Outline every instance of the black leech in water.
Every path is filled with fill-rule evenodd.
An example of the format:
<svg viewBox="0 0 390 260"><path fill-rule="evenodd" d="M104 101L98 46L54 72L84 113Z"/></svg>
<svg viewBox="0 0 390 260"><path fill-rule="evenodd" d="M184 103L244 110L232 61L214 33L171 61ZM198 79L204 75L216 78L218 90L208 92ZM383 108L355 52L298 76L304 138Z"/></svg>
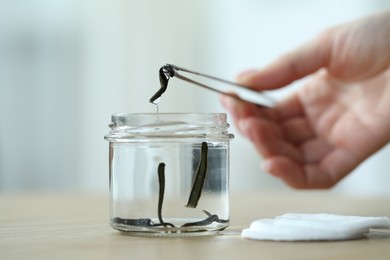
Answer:
<svg viewBox="0 0 390 260"><path fill-rule="evenodd" d="M169 79L174 76L174 70L172 66L170 65L165 65L161 67L159 71L159 76L160 84L161 88L150 98L149 102L152 103L156 104L155 101L159 99L164 92L166 91L168 84Z"/></svg>
<svg viewBox="0 0 390 260"><path fill-rule="evenodd" d="M207 171L207 161L208 147L207 142L202 142L201 148L201 152L199 165L197 170L195 178L190 195L188 202L186 206L187 207L192 208L196 208L201 195L205 180Z"/></svg>
<svg viewBox="0 0 390 260"><path fill-rule="evenodd" d="M158 207L158 218L160 223L158 224L154 224L150 218L130 219L114 218L113 221L114 223L137 226L150 227L164 226L165 227L169 226L171 227L175 227L173 224L169 223L163 221L162 216L162 208L165 190L165 165L164 163L160 163L158 167L158 174L159 186Z"/></svg>
<svg viewBox="0 0 390 260"><path fill-rule="evenodd" d="M156 227L160 226L169 227L176 227L172 224L163 221L162 216L162 208L165 190L165 163L160 163L158 167L159 192L158 203L158 218L160 223L156 224L152 222L151 218L129 219L115 218L112 220L114 223L127 225L149 227ZM197 205L200 198L201 194L203 188L207 170L207 155L208 149L207 142L202 142L200 161L193 185L188 203L185 207L195 208ZM205 210L203 211L208 217L200 221L186 223L181 226L182 227L207 226L215 222L218 223L228 223L228 220L219 219L218 215L212 214Z"/></svg>
<svg viewBox="0 0 390 260"><path fill-rule="evenodd" d="M174 227L174 225L170 223L165 223L162 218L162 206L164 197L165 187L165 165L164 163L160 163L158 167L158 172L159 186L159 190L158 209L158 218L160 222L160 224L164 226L164 227L169 226Z"/></svg>
<svg viewBox="0 0 390 260"><path fill-rule="evenodd" d="M184 224L180 227L200 226L206 226L213 223L213 222L222 223L228 223L228 220L219 219L218 215L209 213L208 211L204 210L203 211L204 213L209 216L205 219L197 222L192 222Z"/></svg>
<svg viewBox="0 0 390 260"><path fill-rule="evenodd" d="M131 219L125 219L117 217L112 220L114 223L126 225L137 226L141 226L145 227L152 226L161 225L159 224L154 224L150 218Z"/></svg>

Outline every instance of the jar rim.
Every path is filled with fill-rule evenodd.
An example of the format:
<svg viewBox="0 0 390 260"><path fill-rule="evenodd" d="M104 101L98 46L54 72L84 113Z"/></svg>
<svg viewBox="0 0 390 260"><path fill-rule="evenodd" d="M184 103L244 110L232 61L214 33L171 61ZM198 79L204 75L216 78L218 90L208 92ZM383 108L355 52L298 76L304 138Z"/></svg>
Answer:
<svg viewBox="0 0 390 260"><path fill-rule="evenodd" d="M122 141L138 139L163 138L212 138L232 139L234 136L228 133L227 130L229 126L226 113L141 113L116 113L111 116L112 123L108 126L112 129L109 134L105 136L105 139L109 141Z"/></svg>
<svg viewBox="0 0 390 260"><path fill-rule="evenodd" d="M161 117L184 116L199 116L206 117L206 116L210 117L221 116L225 117L228 115L225 113L217 113L219 112L212 113L192 112L176 113L170 112L167 112L163 113L116 113L112 114L111 118L112 120L114 119L126 117L134 117L147 116L151 116L155 117L157 116Z"/></svg>

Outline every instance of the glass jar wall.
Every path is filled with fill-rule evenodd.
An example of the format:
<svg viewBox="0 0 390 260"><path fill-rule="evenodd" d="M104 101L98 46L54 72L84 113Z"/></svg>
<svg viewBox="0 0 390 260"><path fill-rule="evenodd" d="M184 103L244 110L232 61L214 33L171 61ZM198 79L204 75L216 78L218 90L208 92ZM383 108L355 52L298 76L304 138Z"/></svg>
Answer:
<svg viewBox="0 0 390 260"><path fill-rule="evenodd" d="M213 234L226 228L229 224L229 142L234 136L227 132L226 114L116 114L112 116L111 132L105 138L109 143L110 201L111 227L131 235L158 236L188 236Z"/></svg>

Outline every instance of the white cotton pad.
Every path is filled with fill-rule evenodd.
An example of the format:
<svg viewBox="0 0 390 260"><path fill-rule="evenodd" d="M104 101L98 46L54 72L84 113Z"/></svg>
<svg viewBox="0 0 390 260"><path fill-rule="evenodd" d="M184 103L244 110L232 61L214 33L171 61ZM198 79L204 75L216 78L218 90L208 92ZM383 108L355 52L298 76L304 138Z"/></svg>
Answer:
<svg viewBox="0 0 390 260"><path fill-rule="evenodd" d="M242 237L247 238L261 240L290 241L325 240L349 240L363 237L365 233L368 233L370 229L390 229L390 219L387 217L373 217L351 216L347 216L328 214L296 214L288 213L273 219L262 219L254 221L249 228L242 231Z"/></svg>

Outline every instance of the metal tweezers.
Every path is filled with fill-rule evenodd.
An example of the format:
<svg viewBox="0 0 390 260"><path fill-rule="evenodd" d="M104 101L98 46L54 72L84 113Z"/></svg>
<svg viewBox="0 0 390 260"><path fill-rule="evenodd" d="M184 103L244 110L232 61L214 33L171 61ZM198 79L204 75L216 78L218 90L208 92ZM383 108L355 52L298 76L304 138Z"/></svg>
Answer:
<svg viewBox="0 0 390 260"><path fill-rule="evenodd" d="M245 86L229 81L212 76L197 72L192 71L175 65L170 64L166 64L161 68L159 72L161 88L154 94L150 100L151 103L155 103L166 90L168 84L169 78L174 77L188 82L210 90L216 92L255 104L264 107L272 107L275 105L276 101L262 92L253 90ZM199 76L225 84L225 86L212 87L186 77L178 73L180 71Z"/></svg>

